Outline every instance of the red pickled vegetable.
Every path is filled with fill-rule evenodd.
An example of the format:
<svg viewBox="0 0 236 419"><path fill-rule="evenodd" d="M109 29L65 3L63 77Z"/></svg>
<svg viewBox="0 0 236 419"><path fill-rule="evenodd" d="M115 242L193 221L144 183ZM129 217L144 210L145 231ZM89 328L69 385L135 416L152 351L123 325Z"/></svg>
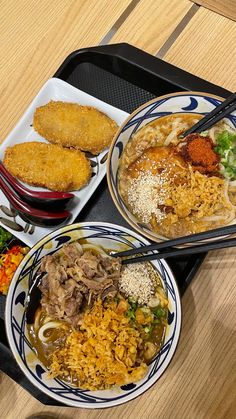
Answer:
<svg viewBox="0 0 236 419"><path fill-rule="evenodd" d="M28 252L29 248L20 246L21 245L15 245L4 253L0 255L0 293L6 295L12 278L17 268L27 252Z"/></svg>

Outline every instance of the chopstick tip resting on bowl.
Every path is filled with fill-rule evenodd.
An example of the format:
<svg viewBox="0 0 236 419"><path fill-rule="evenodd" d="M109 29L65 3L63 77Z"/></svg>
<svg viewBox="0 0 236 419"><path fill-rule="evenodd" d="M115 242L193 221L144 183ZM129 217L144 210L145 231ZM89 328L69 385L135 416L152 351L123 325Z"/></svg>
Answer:
<svg viewBox="0 0 236 419"><path fill-rule="evenodd" d="M179 138L183 138L193 133L205 131L222 119L231 113L236 110L236 92L235 92L231 95L224 101L219 105L215 107L215 109L209 113L189 129L179 135Z"/></svg>

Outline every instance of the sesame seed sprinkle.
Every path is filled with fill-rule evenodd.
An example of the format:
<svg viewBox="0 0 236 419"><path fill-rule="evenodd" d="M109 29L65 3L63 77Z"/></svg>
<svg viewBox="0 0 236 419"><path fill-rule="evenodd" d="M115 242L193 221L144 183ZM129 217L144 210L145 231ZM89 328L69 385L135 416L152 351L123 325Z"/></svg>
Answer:
<svg viewBox="0 0 236 419"><path fill-rule="evenodd" d="M153 175L151 172L141 172L137 178L131 179L129 186L127 195L128 203L132 209L133 212L145 223L149 223L153 214L157 220L161 220L163 217L163 213L157 206L164 204L164 194L161 190L161 187L164 183L163 177L158 174Z"/></svg>
<svg viewBox="0 0 236 419"><path fill-rule="evenodd" d="M154 280L153 280L151 271L146 263L139 263L135 264L131 264L123 267L121 274L121 277L119 281L119 287L120 291L124 293L127 297L131 297L132 299L140 304L147 304L154 292L155 288Z"/></svg>

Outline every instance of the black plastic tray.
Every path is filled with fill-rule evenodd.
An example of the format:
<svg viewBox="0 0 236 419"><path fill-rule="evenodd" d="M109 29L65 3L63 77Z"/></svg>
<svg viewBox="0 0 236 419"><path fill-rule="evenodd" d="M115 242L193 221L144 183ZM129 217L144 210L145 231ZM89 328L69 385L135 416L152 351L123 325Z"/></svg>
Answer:
<svg viewBox="0 0 236 419"><path fill-rule="evenodd" d="M54 76L61 79L82 90L118 108L130 113L145 102L163 94L187 90L209 92L224 97L228 96L230 92L171 65L140 50L127 44L111 45L87 48L76 51L69 55L57 71ZM24 375L18 366L8 346L5 330L4 319L5 297L0 296L0 369L28 391L37 399L46 405L61 405L34 387ZM79 215L77 221L108 221L129 227L115 207L109 194L106 180L105 178ZM206 253L193 256L167 260L174 273L182 296L205 257Z"/></svg>

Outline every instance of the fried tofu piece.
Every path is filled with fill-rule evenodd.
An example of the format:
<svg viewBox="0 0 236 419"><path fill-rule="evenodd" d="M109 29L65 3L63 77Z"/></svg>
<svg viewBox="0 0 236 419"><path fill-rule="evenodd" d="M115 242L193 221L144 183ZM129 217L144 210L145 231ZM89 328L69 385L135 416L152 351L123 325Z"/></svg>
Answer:
<svg viewBox="0 0 236 419"><path fill-rule="evenodd" d="M87 106L82 106L75 103L70 103L59 101L50 101L49 103L36 109L34 114L33 125L35 130L43 137L50 142L58 144L64 147L72 147L84 151L88 151L94 154L98 154L110 145L113 138L118 128L116 122L95 108Z"/></svg>
<svg viewBox="0 0 236 419"><path fill-rule="evenodd" d="M8 171L14 176L24 182L30 185L39 186L55 191L69 191L78 190L87 184L91 176L91 167L89 161L81 151L77 150L65 149L61 146L39 142L24 142L7 148L5 154L3 162Z"/></svg>

